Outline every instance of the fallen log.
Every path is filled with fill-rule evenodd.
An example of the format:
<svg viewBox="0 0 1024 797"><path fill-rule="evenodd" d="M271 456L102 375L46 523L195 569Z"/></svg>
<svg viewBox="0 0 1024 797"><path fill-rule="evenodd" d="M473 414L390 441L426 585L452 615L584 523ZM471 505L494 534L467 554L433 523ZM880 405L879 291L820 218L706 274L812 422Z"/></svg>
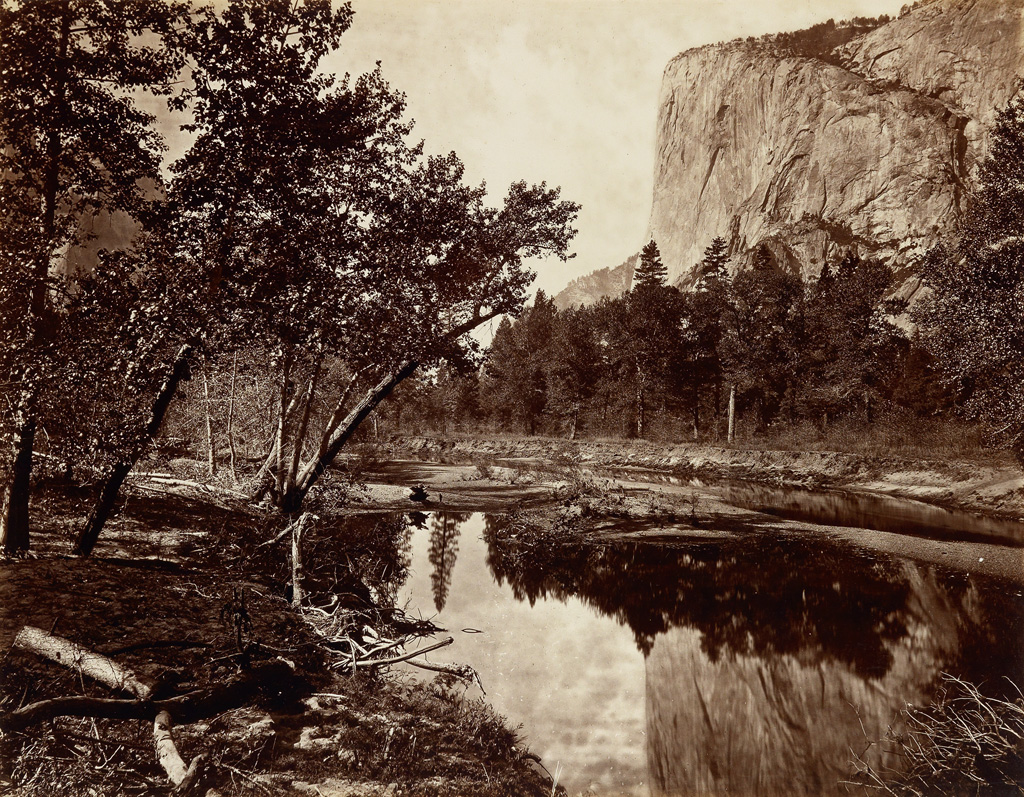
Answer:
<svg viewBox="0 0 1024 797"><path fill-rule="evenodd" d="M172 721L169 713L165 710L158 713L154 722L154 740L157 759L174 787L174 794L186 795L194 792L202 779L206 756L202 754L196 756L190 764L186 765L177 749L172 732Z"/></svg>
<svg viewBox="0 0 1024 797"><path fill-rule="evenodd" d="M92 651L74 642L51 634L33 626L23 626L12 643L14 648L31 652L74 670L115 690L126 691L141 700L148 700L152 696L153 686L140 680L134 672L103 655Z"/></svg>
<svg viewBox="0 0 1024 797"><path fill-rule="evenodd" d="M237 708L260 696L271 696L294 683L296 676L291 665L281 659L257 665L227 682L196 690L171 698L156 700L138 700L88 697L82 696L60 697L36 702L0 716L0 731L17 732L36 724L62 716L150 720L162 711L166 711L177 724L186 724L209 718L225 711Z"/></svg>
<svg viewBox="0 0 1024 797"><path fill-rule="evenodd" d="M189 768L181 757L176 747L171 729L172 721L169 713L164 709L158 713L154 722L154 741L157 760L174 786L178 786L185 778Z"/></svg>

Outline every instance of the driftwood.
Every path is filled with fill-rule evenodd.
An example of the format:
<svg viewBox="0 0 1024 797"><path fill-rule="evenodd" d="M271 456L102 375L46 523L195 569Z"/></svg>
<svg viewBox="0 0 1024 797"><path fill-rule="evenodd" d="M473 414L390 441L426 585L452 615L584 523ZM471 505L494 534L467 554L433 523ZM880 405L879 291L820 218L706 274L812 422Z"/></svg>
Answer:
<svg viewBox="0 0 1024 797"><path fill-rule="evenodd" d="M292 541L291 548L292 570L292 607L301 607L304 595L302 586L303 574L302 547L302 536L306 526L315 516L305 512L292 526Z"/></svg>
<svg viewBox="0 0 1024 797"><path fill-rule="evenodd" d="M454 639L451 636L439 642L399 656L387 659L368 659L358 660L354 663L356 667L372 667L385 666L408 661L415 657L449 645L454 643Z"/></svg>
<svg viewBox="0 0 1024 797"><path fill-rule="evenodd" d="M466 680L472 680L476 682L480 689L482 694L487 695L479 675L475 669L469 665L451 664L437 664L426 662L422 662L411 659L405 662L420 669L446 674L458 678Z"/></svg>
<svg viewBox="0 0 1024 797"><path fill-rule="evenodd" d="M24 626L17 635L13 644L14 648L29 651L74 670L103 684L114 690L128 692L140 700L148 700L152 696L153 686L142 681L130 670L107 657L89 650L69 640L48 633L32 626Z"/></svg>
<svg viewBox="0 0 1024 797"><path fill-rule="evenodd" d="M99 698L81 696L63 697L39 701L0 716L0 730L7 732L21 731L30 726L62 716L74 716L100 718L150 720L162 711L166 711L178 724L185 724L209 718L225 711L239 707L260 695L279 691L282 686L294 681L295 674L290 664L280 659L257 665L226 682L171 698L155 700L142 700Z"/></svg>
<svg viewBox="0 0 1024 797"><path fill-rule="evenodd" d="M203 777L206 758L204 754L197 755L190 764L186 765L177 749L173 738L171 717L167 711L160 711L154 722L154 741L157 760L174 786L174 794L183 795L194 793Z"/></svg>

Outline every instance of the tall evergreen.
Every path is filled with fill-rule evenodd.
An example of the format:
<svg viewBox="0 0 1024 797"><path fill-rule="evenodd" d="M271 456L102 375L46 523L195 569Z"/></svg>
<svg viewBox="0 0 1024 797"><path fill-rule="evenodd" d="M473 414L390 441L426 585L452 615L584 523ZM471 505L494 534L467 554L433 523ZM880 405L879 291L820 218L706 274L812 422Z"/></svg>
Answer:
<svg viewBox="0 0 1024 797"><path fill-rule="evenodd" d="M667 279L667 270L662 262L660 252L656 242L652 239L643 249L633 277L633 289L660 286L665 286Z"/></svg>

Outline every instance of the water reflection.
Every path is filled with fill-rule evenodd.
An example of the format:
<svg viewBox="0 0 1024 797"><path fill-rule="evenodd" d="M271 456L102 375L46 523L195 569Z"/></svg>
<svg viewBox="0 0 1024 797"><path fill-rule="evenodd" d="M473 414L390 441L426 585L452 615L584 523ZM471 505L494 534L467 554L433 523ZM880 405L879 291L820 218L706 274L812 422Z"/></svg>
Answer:
<svg viewBox="0 0 1024 797"><path fill-rule="evenodd" d="M468 663L478 670L496 709L523 727L529 746L551 766L561 765L561 781L574 793L592 788L595 795L728 793L755 794L838 794L857 754L876 766L900 764L875 745L905 702L927 703L943 670L998 692L1006 675L1024 684L1022 603L1019 587L947 571L801 533L738 532L726 538L651 543L567 544L556 533L521 534L493 516L413 513L349 518L335 526L319 525L310 542L311 581L325 591L358 592L362 583L374 599L416 611L434 604L437 622L457 635L457 644L438 652L435 660ZM458 634L467 627L484 633Z"/></svg>
<svg viewBox="0 0 1024 797"><path fill-rule="evenodd" d="M329 519L325 522L313 524L303 539L304 587L314 601L336 597L345 605L361 608L376 606L395 606L398 594L408 577L411 560L411 527L406 516L393 514L366 514ZM282 579L287 580L291 575L281 572Z"/></svg>
<svg viewBox="0 0 1024 797"><path fill-rule="evenodd" d="M676 544L558 545L554 538L510 537L493 518L486 527L490 567L499 582L508 582L516 598L534 604L577 597L630 629L645 664L648 765L653 793L839 794L856 755L877 766L897 767L900 763L872 742L880 738L905 702L927 703L934 691L938 674L944 670L999 691L1003 674L1021 683L1021 602L1015 591L997 583L940 573L935 569L800 535L751 535L723 541Z"/></svg>
<svg viewBox="0 0 1024 797"><path fill-rule="evenodd" d="M960 510L953 510L908 500L879 495L781 488L742 482L714 486L714 491L734 505L792 519L831 525L872 529L939 539L953 539L965 541L996 542L1024 547L1024 524L1010 520L987 517Z"/></svg>
<svg viewBox="0 0 1024 797"><path fill-rule="evenodd" d="M906 635L905 612L909 588L896 574L896 565L848 546L814 544L805 538L756 534L740 539L697 544L545 544L525 552L502 532L500 520L489 519L485 531L490 551L489 565L499 582L507 581L518 599L531 601L577 596L632 629L639 651L648 655L657 635L683 625L699 630L702 648L713 661L724 652L763 655L799 654L802 659L842 661L864 676L882 676L892 663L888 644Z"/></svg>
<svg viewBox="0 0 1024 797"><path fill-rule="evenodd" d="M461 525L470 518L470 513L440 512L433 515L430 524L430 547L429 560L433 568L431 577L434 605L438 613L444 609L451 583L452 575L458 553L458 543Z"/></svg>

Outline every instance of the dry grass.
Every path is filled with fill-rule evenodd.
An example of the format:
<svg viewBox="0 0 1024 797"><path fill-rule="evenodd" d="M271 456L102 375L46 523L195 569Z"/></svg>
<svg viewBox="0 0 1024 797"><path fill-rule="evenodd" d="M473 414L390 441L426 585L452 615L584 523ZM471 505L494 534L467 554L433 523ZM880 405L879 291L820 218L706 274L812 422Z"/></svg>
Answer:
<svg viewBox="0 0 1024 797"><path fill-rule="evenodd" d="M760 433L744 433L742 427L734 447L796 451L830 451L874 457L894 457L907 459L984 461L1003 460L1013 462L1010 453L986 446L981 430L977 426L954 419L922 418L910 413L891 412L881 414L874 422L868 423L862 419L845 419L822 428L808 421L791 425L783 424L775 425Z"/></svg>
<svg viewBox="0 0 1024 797"><path fill-rule="evenodd" d="M858 759L858 772L853 782L884 794L911 797L939 794L956 795L1024 795L1024 698L1018 690L1015 698L1007 700L987 697L976 686L944 673L942 687L933 704L923 708L908 706L900 715L906 730L898 733L891 730L882 744L888 744L901 759L902 768L879 771Z"/></svg>

